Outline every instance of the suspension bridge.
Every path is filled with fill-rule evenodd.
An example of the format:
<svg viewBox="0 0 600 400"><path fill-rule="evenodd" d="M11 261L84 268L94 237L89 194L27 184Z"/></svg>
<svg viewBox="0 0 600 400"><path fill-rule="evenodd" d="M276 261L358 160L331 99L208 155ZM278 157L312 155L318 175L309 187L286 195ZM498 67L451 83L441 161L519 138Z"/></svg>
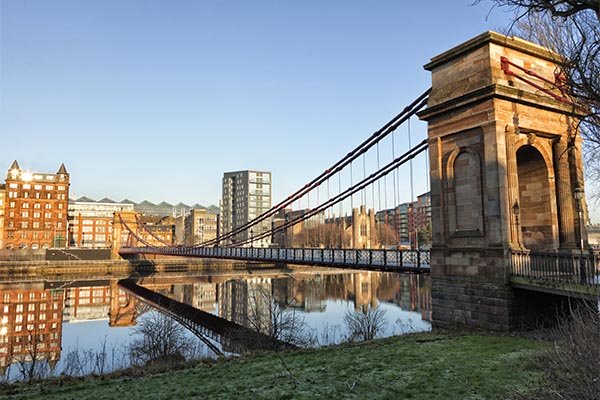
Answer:
<svg viewBox="0 0 600 400"><path fill-rule="evenodd" d="M568 298L600 294L598 275L600 257L589 249L585 227L586 209L578 122L586 111L568 96L556 62L559 56L535 44L489 31L433 58L424 68L432 73L432 85L383 126L309 182L269 209L215 238L190 246L175 246L155 234L135 216L116 214L117 243L112 246L121 256L152 255L217 258L392 271L432 271L433 323L439 326L463 325L498 330L512 329L532 312L542 312L544 307L557 306ZM415 206L415 190L431 194L431 251L422 250L417 237L409 238L410 249L399 249L403 226L414 232L421 222L417 212L400 209ZM316 239L285 248L257 248L253 245L284 234L304 231ZM264 224L286 210L297 211L280 224ZM418 121L426 121L427 129L421 129Z"/></svg>

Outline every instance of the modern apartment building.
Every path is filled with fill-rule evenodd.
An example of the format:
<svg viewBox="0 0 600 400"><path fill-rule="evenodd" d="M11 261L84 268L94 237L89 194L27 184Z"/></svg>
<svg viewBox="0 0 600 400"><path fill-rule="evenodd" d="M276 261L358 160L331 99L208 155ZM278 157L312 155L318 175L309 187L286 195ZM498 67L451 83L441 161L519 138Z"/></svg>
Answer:
<svg viewBox="0 0 600 400"><path fill-rule="evenodd" d="M69 235L68 245L71 247L94 248L109 248L112 240L114 212L119 211L133 211L134 205L121 202L117 203L107 198L96 201L83 196L75 200L70 200L68 205Z"/></svg>
<svg viewBox="0 0 600 400"><path fill-rule="evenodd" d="M63 163L55 174L24 171L15 160L9 169L6 180L6 189L4 205L4 217L3 246L7 249L31 249L55 247L65 247L67 243L67 214L69 191L69 175Z"/></svg>
<svg viewBox="0 0 600 400"><path fill-rule="evenodd" d="M232 231L257 217L272 207L271 172L245 170L225 173L223 179L220 224L221 228L220 233L225 234ZM226 240L223 244L239 243L248 241L251 236L256 237L271 230L271 219L267 218L248 230L243 231ZM271 235L266 236L243 244L247 247L268 247L271 242Z"/></svg>
<svg viewBox="0 0 600 400"><path fill-rule="evenodd" d="M185 215L184 228L184 243L187 245L193 245L205 242L216 238L218 229L218 214L203 208L198 209L191 209L189 213Z"/></svg>

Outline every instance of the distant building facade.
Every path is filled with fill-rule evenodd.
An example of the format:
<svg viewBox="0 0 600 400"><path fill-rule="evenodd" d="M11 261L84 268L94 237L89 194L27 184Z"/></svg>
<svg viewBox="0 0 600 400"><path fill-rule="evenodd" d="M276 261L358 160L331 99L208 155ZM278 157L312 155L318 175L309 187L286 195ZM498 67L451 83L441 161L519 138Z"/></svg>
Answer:
<svg viewBox="0 0 600 400"><path fill-rule="evenodd" d="M4 219L3 246L7 249L32 249L56 247L65 247L67 243L67 214L69 193L70 177L63 163L56 173L49 173L31 172L21 169L15 159L9 169L6 179L6 183L4 207Z"/></svg>
<svg viewBox="0 0 600 400"><path fill-rule="evenodd" d="M4 184L0 184L0 249L4 249L4 215L5 192L6 194L5 186Z"/></svg>
<svg viewBox="0 0 600 400"><path fill-rule="evenodd" d="M185 215L184 228L184 245L193 245L205 242L216 238L218 229L218 215L206 209L202 208L200 209L191 209L189 213Z"/></svg>
<svg viewBox="0 0 600 400"><path fill-rule="evenodd" d="M106 248L110 247L112 238L114 213L117 211L133 211L133 204L111 202L110 199L104 199L97 201L83 197L76 200L70 200L68 208L69 232L69 238L68 242L70 247L93 248Z"/></svg>
<svg viewBox="0 0 600 400"><path fill-rule="evenodd" d="M271 172L246 170L224 173L222 184L222 195L220 219L220 234L226 234L254 219L271 208L272 194ZM271 219L267 218L251 228L251 230L244 230L221 244L228 244L247 241L251 235L255 237L271 230ZM268 247L272 241L270 235L245 244L248 247Z"/></svg>
<svg viewBox="0 0 600 400"><path fill-rule="evenodd" d="M417 196L417 201L401 203L397 207L377 212L375 218L378 223L384 223L393 228L398 238L398 245L405 248L420 248L427 247L431 241L431 208L430 191Z"/></svg>

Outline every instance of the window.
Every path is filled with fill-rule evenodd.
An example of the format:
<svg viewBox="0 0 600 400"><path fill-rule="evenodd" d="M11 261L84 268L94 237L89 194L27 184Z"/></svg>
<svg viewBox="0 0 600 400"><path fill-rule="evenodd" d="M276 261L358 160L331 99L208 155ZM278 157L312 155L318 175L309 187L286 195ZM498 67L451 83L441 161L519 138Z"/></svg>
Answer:
<svg viewBox="0 0 600 400"><path fill-rule="evenodd" d="M35 300L35 294L34 292L30 292L29 296L29 300Z"/></svg>
<svg viewBox="0 0 600 400"><path fill-rule="evenodd" d="M52 199L52 197L51 193L47 193L46 196L47 199Z"/></svg>
<svg viewBox="0 0 600 400"><path fill-rule="evenodd" d="M21 214L22 218L28 218L29 216L29 212L27 211L23 211Z"/></svg>
<svg viewBox="0 0 600 400"><path fill-rule="evenodd" d="M18 188L18 184L16 183L10 183L9 186L9 188Z"/></svg>
<svg viewBox="0 0 600 400"><path fill-rule="evenodd" d="M34 212L33 215L34 218L40 218L41 214L40 212Z"/></svg>
<svg viewBox="0 0 600 400"><path fill-rule="evenodd" d="M34 205L34 209L39 209L41 208L41 204L39 203L35 203Z"/></svg>
<svg viewBox="0 0 600 400"><path fill-rule="evenodd" d="M15 323L22 323L23 319L23 315L21 314L17 314L19 315L16 315L15 319Z"/></svg>
<svg viewBox="0 0 600 400"><path fill-rule="evenodd" d="M46 190L53 190L53 186L51 185L46 185ZM52 179L51 177L50 179Z"/></svg>
<svg viewBox="0 0 600 400"><path fill-rule="evenodd" d="M35 303L29 303L28 306L28 311L35 311Z"/></svg>
<svg viewBox="0 0 600 400"><path fill-rule="evenodd" d="M28 223L27 221L23 221L22 223L21 221L21 228L28 228Z"/></svg>
<svg viewBox="0 0 600 400"><path fill-rule="evenodd" d="M52 213L50 212L46 212L44 215L44 217L48 219L52 217Z"/></svg>
<svg viewBox="0 0 600 400"><path fill-rule="evenodd" d="M31 185L29 184L23 184L22 187L24 189L30 189L31 187Z"/></svg>
<svg viewBox="0 0 600 400"><path fill-rule="evenodd" d="M8 302L10 302L10 295L9 293L5 293L3 297L3 301L7 303Z"/></svg>
<svg viewBox="0 0 600 400"><path fill-rule="evenodd" d="M17 304L16 308L16 312L19 313L23 312L23 304Z"/></svg>
<svg viewBox="0 0 600 400"><path fill-rule="evenodd" d="M23 197L25 198L29 198L29 192L23 192Z"/></svg>
<svg viewBox="0 0 600 400"><path fill-rule="evenodd" d="M14 201L11 201L9 204L10 208L14 208L16 204Z"/></svg>
<svg viewBox="0 0 600 400"><path fill-rule="evenodd" d="M46 310L46 303L41 303L40 306L40 310L42 311ZM44 292L43 294L45 294Z"/></svg>
<svg viewBox="0 0 600 400"><path fill-rule="evenodd" d="M42 185L36 184L38 185L34 185L34 189L36 190L40 190L42 189Z"/></svg>
<svg viewBox="0 0 600 400"><path fill-rule="evenodd" d="M16 198L17 196L17 192L9 192L9 198Z"/></svg>
<svg viewBox="0 0 600 400"><path fill-rule="evenodd" d="M59 185L58 188L58 190L62 191L65 190L65 186L61 185Z"/></svg>
<svg viewBox="0 0 600 400"><path fill-rule="evenodd" d="M45 205L46 210L47 209L51 209L52 208L52 204L48 203Z"/></svg>
<svg viewBox="0 0 600 400"><path fill-rule="evenodd" d="M29 208L29 204L28 202L24 202L23 204L22 202L22 208Z"/></svg>

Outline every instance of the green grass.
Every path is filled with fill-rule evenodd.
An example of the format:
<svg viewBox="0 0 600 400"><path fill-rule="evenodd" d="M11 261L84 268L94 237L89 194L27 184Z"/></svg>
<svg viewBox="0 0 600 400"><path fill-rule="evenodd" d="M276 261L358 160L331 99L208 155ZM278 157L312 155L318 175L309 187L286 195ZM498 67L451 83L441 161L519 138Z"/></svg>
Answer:
<svg viewBox="0 0 600 400"><path fill-rule="evenodd" d="M66 382L58 380L29 385L24 384L0 388L0 395L18 399L32 398L57 399L137 399L322 399L505 399L516 391L528 390L541 383L541 375L526 369L527 361L540 346L539 342L517 337L476 334L433 334L429 333L321 349L284 353L279 356L272 353L202 364L192 368L141 377L95 378Z"/></svg>

